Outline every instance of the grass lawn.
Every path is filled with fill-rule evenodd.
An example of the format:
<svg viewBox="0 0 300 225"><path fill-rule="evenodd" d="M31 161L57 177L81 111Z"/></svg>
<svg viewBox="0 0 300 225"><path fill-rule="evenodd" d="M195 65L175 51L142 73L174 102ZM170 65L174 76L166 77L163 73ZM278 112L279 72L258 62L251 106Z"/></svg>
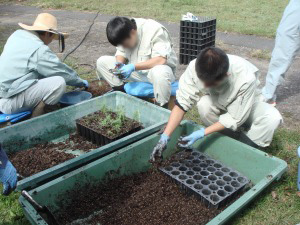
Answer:
<svg viewBox="0 0 300 225"><path fill-rule="evenodd" d="M276 29L278 25L284 9L288 2L288 0L215 0L211 1L207 0L127 0L87 0L83 2L82 0L27 0L22 3L25 4L46 8L76 10L99 11L103 14L138 17L144 17L173 22L177 22L181 19L181 15L187 12L191 12L196 15L209 16L213 16L217 17L218 30L224 31L258 35L270 37L274 37Z"/></svg>

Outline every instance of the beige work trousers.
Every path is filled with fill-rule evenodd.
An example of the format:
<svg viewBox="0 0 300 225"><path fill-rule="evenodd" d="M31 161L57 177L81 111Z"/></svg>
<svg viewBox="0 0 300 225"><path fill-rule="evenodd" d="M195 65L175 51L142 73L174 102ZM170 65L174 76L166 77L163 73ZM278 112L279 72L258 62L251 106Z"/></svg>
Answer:
<svg viewBox="0 0 300 225"><path fill-rule="evenodd" d="M34 109L42 100L46 105L53 105L59 102L60 98L65 92L66 88L66 84L64 78L59 76L52 77L41 79L24 91L16 95L6 99L0 99L0 112L7 114L12 114Z"/></svg>
<svg viewBox="0 0 300 225"><path fill-rule="evenodd" d="M282 117L278 110L269 104L262 102L256 102L253 106L249 116L244 125L241 126L248 128L244 131L245 135L256 144L261 147L265 147L269 146L272 141L273 137L275 131L282 122ZM198 111L201 119L205 126L209 126L219 121L219 117L222 113L222 111L214 105L209 95L204 95L197 104Z"/></svg>
<svg viewBox="0 0 300 225"><path fill-rule="evenodd" d="M171 95L171 82L174 82L176 78L171 68L167 65L158 65L149 70L145 75L141 75L141 74L137 72L133 72L130 77L129 81L145 82L149 82L153 84L154 90L154 95L157 102L162 106L168 103ZM116 76L109 72L109 70L115 68L116 58L113 56L101 56L97 61L97 72L98 76L106 80L110 85L110 86L115 87L123 85L124 81L120 79Z"/></svg>

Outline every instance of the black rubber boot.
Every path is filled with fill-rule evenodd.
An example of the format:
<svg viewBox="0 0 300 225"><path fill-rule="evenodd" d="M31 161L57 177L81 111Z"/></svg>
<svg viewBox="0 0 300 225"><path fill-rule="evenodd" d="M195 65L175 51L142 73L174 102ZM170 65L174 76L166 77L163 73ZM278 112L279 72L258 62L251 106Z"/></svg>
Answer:
<svg viewBox="0 0 300 225"><path fill-rule="evenodd" d="M124 93L126 93L125 89L124 88L125 84L122 84L124 85L112 87L113 90L116 91L120 91Z"/></svg>

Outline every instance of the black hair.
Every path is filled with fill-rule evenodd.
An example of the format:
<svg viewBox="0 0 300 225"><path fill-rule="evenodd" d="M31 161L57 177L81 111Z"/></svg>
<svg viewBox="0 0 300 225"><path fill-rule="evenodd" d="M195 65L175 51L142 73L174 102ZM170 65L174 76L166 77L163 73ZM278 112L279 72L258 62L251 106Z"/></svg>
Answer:
<svg viewBox="0 0 300 225"><path fill-rule="evenodd" d="M112 45L117 46L123 43L126 39L130 38L130 32L133 30L137 30L137 26L135 20L124 17L116 17L112 19L111 19L107 25L106 30L106 32L108 40Z"/></svg>
<svg viewBox="0 0 300 225"><path fill-rule="evenodd" d="M212 47L208 47L204 49L203 49L198 56L196 62L196 72L199 79L205 82L213 82L222 80L227 74L229 67L229 60L227 54L222 50L218 48Z"/></svg>

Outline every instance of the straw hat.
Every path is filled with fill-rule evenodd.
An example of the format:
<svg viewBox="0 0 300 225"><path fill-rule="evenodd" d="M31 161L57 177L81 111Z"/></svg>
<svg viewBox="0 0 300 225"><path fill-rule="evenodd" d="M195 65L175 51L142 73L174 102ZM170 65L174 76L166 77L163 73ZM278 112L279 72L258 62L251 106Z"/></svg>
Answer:
<svg viewBox="0 0 300 225"><path fill-rule="evenodd" d="M46 31L55 34L54 39L58 40L59 38L59 34L63 34L66 39L69 35L66 33L59 32L57 29L57 19L52 15L48 13L42 13L38 15L32 26L27 25L22 23L18 23L18 25L22 27L23 29L31 31Z"/></svg>

